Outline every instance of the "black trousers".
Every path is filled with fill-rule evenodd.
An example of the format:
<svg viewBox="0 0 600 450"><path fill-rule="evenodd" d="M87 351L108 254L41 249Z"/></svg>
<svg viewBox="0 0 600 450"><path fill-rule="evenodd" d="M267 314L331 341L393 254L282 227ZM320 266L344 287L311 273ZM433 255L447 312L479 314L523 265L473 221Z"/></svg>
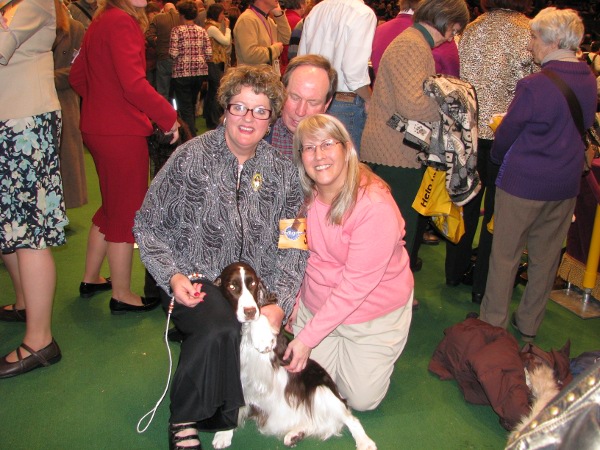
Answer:
<svg viewBox="0 0 600 450"><path fill-rule="evenodd" d="M500 166L491 161L490 154L493 140L486 140L480 139L478 151L478 168L485 192L483 222L480 235L477 259L474 272L474 280L472 289L472 293L485 294L487 280L489 268L489 263L492 247L493 235L487 231L487 225L490 221L494 213L495 205L496 187L495 183L499 172Z"/></svg>
<svg viewBox="0 0 600 450"><path fill-rule="evenodd" d="M193 77L188 77L172 78L171 83L174 89L175 96L177 103L177 108L182 119L187 125L193 138L196 136L195 115L195 107L202 83L206 78L206 76L195 76Z"/></svg>
<svg viewBox="0 0 600 450"><path fill-rule="evenodd" d="M477 168L482 185L480 192L468 204L463 207L463 215L465 226L465 233L458 244L446 243L445 273L447 280L460 281L468 267L472 251L472 245L479 221L482 198L484 203L484 217L481 229L472 292L484 295L489 265L493 235L487 231L486 225L491 219L494 209L494 200L496 188L495 183L500 166L493 163L490 158L490 152L494 140L478 139L478 153Z"/></svg>
<svg viewBox="0 0 600 450"><path fill-rule="evenodd" d="M243 394L240 377L240 325L231 306L221 294L220 290L207 280L202 280L202 291L207 293L205 300L191 309L176 302L172 315L173 324L184 334L178 366L175 373L171 389L171 423L198 422L198 430L210 432L232 429L237 426L238 410L244 403ZM165 292L161 290L161 299L167 309L170 299Z"/></svg>
<svg viewBox="0 0 600 450"><path fill-rule="evenodd" d="M219 125L221 116L223 115L224 111L217 99L217 92L224 73L224 63L218 63L208 62L208 87L204 101L203 114L206 121L206 125L208 129L214 129Z"/></svg>

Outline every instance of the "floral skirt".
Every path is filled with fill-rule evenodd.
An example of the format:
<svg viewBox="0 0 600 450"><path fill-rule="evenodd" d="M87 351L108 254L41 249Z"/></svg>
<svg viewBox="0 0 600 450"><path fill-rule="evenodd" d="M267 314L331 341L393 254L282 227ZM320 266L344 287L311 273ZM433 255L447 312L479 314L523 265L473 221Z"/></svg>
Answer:
<svg viewBox="0 0 600 450"><path fill-rule="evenodd" d="M48 247L61 245L65 243L64 227L68 224L63 196L62 183L59 167L59 144L61 128L61 111L56 111L23 118L0 121L0 248L3 253L8 253L20 248L44 249Z"/></svg>

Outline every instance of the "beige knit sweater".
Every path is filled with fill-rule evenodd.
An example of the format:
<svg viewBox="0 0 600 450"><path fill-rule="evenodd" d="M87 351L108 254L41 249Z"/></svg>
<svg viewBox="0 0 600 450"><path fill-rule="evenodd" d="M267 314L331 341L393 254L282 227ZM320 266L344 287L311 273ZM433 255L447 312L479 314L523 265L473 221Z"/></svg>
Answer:
<svg viewBox="0 0 600 450"><path fill-rule="evenodd" d="M417 151L403 144L404 134L389 127L386 123L395 112L406 118L419 121L435 121L441 119L435 101L423 94L423 82L431 75L435 74L435 64L430 47L421 33L412 26L399 35L386 49L382 57L362 138L360 156L362 161L396 167L417 168L421 167L421 163L417 161Z"/></svg>

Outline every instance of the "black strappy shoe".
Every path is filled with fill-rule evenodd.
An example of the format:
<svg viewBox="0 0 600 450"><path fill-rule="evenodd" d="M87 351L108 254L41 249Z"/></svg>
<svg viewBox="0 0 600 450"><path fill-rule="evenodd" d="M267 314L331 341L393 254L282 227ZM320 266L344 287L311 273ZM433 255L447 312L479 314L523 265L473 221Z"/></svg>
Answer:
<svg viewBox="0 0 600 450"><path fill-rule="evenodd" d="M169 450L202 450L202 446L200 440L196 427L196 423L192 423L176 424L170 424L168 429L169 437ZM186 430L194 430L194 433L184 436L177 436L177 434ZM198 444L187 446L182 444L187 441L191 441L193 440L197 440Z"/></svg>

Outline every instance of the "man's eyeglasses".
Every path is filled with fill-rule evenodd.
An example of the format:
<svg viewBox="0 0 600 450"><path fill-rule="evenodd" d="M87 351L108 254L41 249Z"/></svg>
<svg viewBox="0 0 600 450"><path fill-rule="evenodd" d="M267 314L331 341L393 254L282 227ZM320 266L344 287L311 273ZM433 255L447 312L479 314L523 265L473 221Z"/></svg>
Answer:
<svg viewBox="0 0 600 450"><path fill-rule="evenodd" d="M227 107L228 112L233 115L242 117L246 115L250 110L253 117L260 120L266 120L270 118L272 114L272 111L263 107L256 107L251 109L241 104L228 104Z"/></svg>
<svg viewBox="0 0 600 450"><path fill-rule="evenodd" d="M338 144L342 142L329 139L324 141L320 144L309 144L301 146L301 152L308 154L314 154L319 147L323 152L327 152L332 149Z"/></svg>

